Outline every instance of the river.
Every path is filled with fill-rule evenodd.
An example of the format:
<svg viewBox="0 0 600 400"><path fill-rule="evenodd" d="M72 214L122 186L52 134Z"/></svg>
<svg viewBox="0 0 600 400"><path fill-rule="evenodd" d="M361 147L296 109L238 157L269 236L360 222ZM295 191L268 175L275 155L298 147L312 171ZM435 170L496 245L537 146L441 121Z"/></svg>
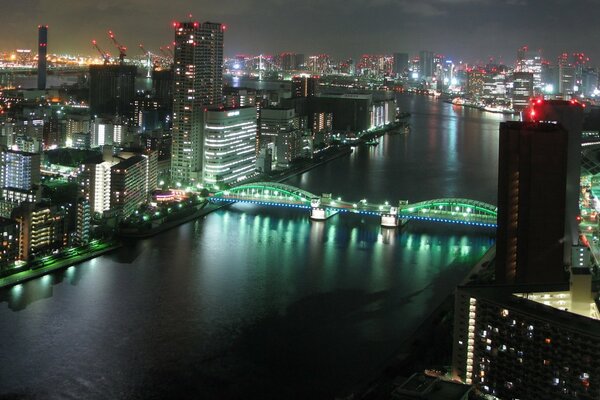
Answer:
<svg viewBox="0 0 600 400"><path fill-rule="evenodd" d="M0 398L39 399L123 399L204 398L208 399L289 398L331 399L363 383L385 365L401 343L449 293L493 243L493 232L455 225L412 223L397 231L381 230L377 218L340 214L323 223L310 222L306 211L237 204L155 237L135 243L119 251L0 292ZM497 179L498 125L503 116L453 106L428 97L400 95L401 110L410 112L412 131L407 135L385 135L377 147L357 147L354 153L318 167L286 182L315 193L328 193L348 199L396 202L403 199L414 201L446 197L462 197L495 203Z"/></svg>

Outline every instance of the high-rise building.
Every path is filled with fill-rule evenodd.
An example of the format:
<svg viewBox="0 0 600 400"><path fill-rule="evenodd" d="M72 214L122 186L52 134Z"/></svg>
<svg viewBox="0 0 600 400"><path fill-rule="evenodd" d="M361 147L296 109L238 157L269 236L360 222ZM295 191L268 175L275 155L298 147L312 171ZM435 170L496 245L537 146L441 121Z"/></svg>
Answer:
<svg viewBox="0 0 600 400"><path fill-rule="evenodd" d="M232 109L228 108L215 109L206 111L205 121L203 182L210 185L231 184L250 177L255 172L256 158L256 107L244 107Z"/></svg>
<svg viewBox="0 0 600 400"><path fill-rule="evenodd" d="M46 88L47 59L48 27L48 25L38 25L38 57L37 86L38 90L45 90Z"/></svg>
<svg viewBox="0 0 600 400"><path fill-rule="evenodd" d="M195 22L174 23L175 31L173 110L173 119L171 179L172 183L189 184L198 183L202 176L203 145L204 141L203 132L203 124L204 108L221 105L223 100L223 42L224 26L219 23L206 22L202 24Z"/></svg>
<svg viewBox="0 0 600 400"><path fill-rule="evenodd" d="M529 104L530 100L534 94L534 74L529 72L513 72L513 80L512 101L514 110L519 112L524 110Z"/></svg>
<svg viewBox="0 0 600 400"><path fill-rule="evenodd" d="M292 98L305 97L312 97L317 95L318 89L318 77L300 76L296 76L292 78Z"/></svg>
<svg viewBox="0 0 600 400"><path fill-rule="evenodd" d="M429 51L419 51L419 78L423 80L431 79L434 75L434 53Z"/></svg>
<svg viewBox="0 0 600 400"><path fill-rule="evenodd" d="M91 162L83 164L80 168L80 172L78 175L78 180L83 192L85 199L89 202L90 208L92 213L96 213L101 215L106 211L110 210L111 170L111 162L100 159L98 162Z"/></svg>
<svg viewBox="0 0 600 400"><path fill-rule="evenodd" d="M566 184L568 132L562 127L552 123L516 122L501 123L499 145L498 199L498 224L496 248L497 253L496 266L496 280L500 283L542 283L564 282L566 276L563 262L564 248L562 243L565 231L564 221Z"/></svg>
<svg viewBox="0 0 600 400"><path fill-rule="evenodd" d="M506 122L501 124L499 144L498 199L498 226L496 248L496 280L500 283L558 283L566 281L566 268L571 264L572 247L578 245L578 233L577 218L579 214L579 195L582 107L577 102L559 101L545 101L541 99L524 112L525 122Z"/></svg>
<svg viewBox="0 0 600 400"><path fill-rule="evenodd" d="M537 95L543 91L542 83L542 59L541 50L529 50L528 46L523 46L518 50L517 57L517 61L515 71L518 72L525 72L532 73L533 89Z"/></svg>
<svg viewBox="0 0 600 400"><path fill-rule="evenodd" d="M133 121L133 104L135 96L135 80L137 72L137 67L132 65L90 65L90 112L93 117L119 117L124 121L130 123Z"/></svg>
<svg viewBox="0 0 600 400"><path fill-rule="evenodd" d="M393 73L400 75L404 74L408 69L409 61L409 55L406 53L394 53L393 56Z"/></svg>

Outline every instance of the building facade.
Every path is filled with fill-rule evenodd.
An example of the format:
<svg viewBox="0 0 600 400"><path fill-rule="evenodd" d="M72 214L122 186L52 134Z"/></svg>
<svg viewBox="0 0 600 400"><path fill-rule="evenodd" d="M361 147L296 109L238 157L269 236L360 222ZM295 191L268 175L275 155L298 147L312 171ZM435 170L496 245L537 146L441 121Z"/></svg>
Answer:
<svg viewBox="0 0 600 400"><path fill-rule="evenodd" d="M183 22L174 24L175 30L175 42L173 81L173 118L171 178L173 184L192 184L199 183L202 177L203 147L204 142L203 131L203 119L205 107L222 105L223 97L223 38L224 26L218 23Z"/></svg>
<svg viewBox="0 0 600 400"><path fill-rule="evenodd" d="M256 162L256 152L255 148L257 127L256 122L256 109L252 107L230 109L226 108L212 110L208 110L205 115L205 127L203 180L205 184L210 185L232 184L249 177L254 174Z"/></svg>

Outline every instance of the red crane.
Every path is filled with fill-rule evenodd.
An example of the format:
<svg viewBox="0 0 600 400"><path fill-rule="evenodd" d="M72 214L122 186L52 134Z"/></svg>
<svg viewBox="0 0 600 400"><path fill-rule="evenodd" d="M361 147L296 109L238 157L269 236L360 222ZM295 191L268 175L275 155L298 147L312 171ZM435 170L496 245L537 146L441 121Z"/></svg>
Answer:
<svg viewBox="0 0 600 400"><path fill-rule="evenodd" d="M109 37L114 44L117 49L118 49L119 53L119 63L122 64L124 63L124 60L126 56L127 47L120 44L117 40L114 34L110 29L108 32Z"/></svg>
<svg viewBox="0 0 600 400"><path fill-rule="evenodd" d="M96 40L92 40L92 44L97 51L98 51L101 56L103 60L105 65L110 63L110 54L107 53L102 50L97 43L97 41Z"/></svg>

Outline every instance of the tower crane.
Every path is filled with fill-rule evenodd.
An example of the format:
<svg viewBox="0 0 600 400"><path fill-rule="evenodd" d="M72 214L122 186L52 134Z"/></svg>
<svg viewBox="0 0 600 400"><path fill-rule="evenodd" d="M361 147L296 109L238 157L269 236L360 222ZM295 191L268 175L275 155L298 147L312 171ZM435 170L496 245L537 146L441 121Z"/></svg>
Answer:
<svg viewBox="0 0 600 400"><path fill-rule="evenodd" d="M92 44L97 51L98 51L102 58L104 62L104 65L106 65L110 63L110 55L102 50L97 43L97 41L96 40L92 40Z"/></svg>
<svg viewBox="0 0 600 400"><path fill-rule="evenodd" d="M122 64L124 63L124 60L126 56L127 47L120 44L117 40L114 33L110 30L108 32L109 37L114 44L117 49L118 49L119 53L119 63Z"/></svg>

